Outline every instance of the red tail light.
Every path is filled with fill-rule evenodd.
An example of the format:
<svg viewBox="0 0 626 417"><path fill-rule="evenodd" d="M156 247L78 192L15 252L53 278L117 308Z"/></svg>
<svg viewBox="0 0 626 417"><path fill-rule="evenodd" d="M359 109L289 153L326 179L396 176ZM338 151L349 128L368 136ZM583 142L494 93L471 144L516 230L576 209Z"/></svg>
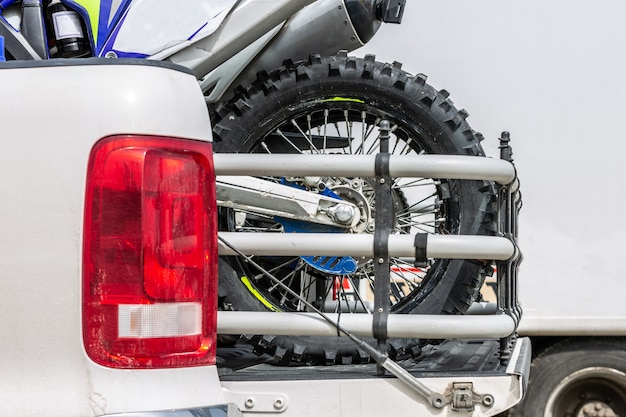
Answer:
<svg viewBox="0 0 626 417"><path fill-rule="evenodd" d="M85 348L92 360L104 366L120 368L150 368L190 366L215 363L216 302L217 294L217 234L214 172L210 143L158 137L121 136L103 139L93 147L88 167L85 209L83 271L83 329Z"/></svg>

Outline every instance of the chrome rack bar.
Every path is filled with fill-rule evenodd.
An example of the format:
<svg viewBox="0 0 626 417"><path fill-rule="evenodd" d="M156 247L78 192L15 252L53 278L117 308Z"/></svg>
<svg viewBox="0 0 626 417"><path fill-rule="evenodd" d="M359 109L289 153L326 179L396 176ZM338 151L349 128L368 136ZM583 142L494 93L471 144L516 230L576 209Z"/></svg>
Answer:
<svg viewBox="0 0 626 417"><path fill-rule="evenodd" d="M390 314L388 318L387 331L389 338L457 339L497 339L507 337L515 331L516 324L510 316L504 314L494 315L434 315ZM232 311L218 311L218 331L223 334L241 334L250 333L251 328L259 334L288 335L337 336L337 329L314 313L295 312L289 313ZM352 334L359 337L373 337L373 316L369 314L346 314L326 313L327 316Z"/></svg>
<svg viewBox="0 0 626 417"><path fill-rule="evenodd" d="M256 233L218 232L222 237L246 255L273 256L341 256L370 257L374 256L374 247L375 236L370 234L333 234L331 239L328 234L320 233ZM451 235L427 235L426 254L429 258L506 260L515 255L516 251L515 245L507 238L499 236ZM399 235L393 234L389 236L389 255L395 257L415 257L414 241L415 235ZM236 253L220 243L219 247L219 255L235 255Z"/></svg>
<svg viewBox="0 0 626 417"><path fill-rule="evenodd" d="M215 170L217 175L287 176L319 176L376 177L375 166L376 155L348 155L270 154L266 155L250 154L229 154L219 153L214 155ZM389 155L389 174L393 177L421 177L495 181L504 185L514 182L516 178L515 168L509 161L473 156L449 155Z"/></svg>

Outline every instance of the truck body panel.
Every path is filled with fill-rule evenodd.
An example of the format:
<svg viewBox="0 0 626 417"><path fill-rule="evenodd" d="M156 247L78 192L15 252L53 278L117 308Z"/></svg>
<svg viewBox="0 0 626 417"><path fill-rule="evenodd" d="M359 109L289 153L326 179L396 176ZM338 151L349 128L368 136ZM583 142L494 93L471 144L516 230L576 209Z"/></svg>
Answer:
<svg viewBox="0 0 626 417"><path fill-rule="evenodd" d="M0 259L0 319L3 336L0 342L2 376L0 383L3 415L96 415L108 413L194 407L224 403L215 367L140 371L108 369L95 364L86 355L82 341L81 305L82 233L86 167L90 150L99 139L115 134L142 134L165 135L208 141L211 129L204 101L194 76L186 72L146 65L101 65L87 61L84 65L34 66L3 64L0 74L4 98L2 148L0 155L0 208L2 248Z"/></svg>

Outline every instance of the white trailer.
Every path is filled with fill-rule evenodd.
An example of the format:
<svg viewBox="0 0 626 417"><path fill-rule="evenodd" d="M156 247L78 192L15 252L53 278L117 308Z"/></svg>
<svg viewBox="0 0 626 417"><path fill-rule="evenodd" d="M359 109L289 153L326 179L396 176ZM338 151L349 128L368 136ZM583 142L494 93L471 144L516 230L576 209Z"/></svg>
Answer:
<svg viewBox="0 0 626 417"><path fill-rule="evenodd" d="M489 147L504 129L510 131L524 196L520 220L520 245L524 252L519 295L525 312L518 332L532 338L534 357L526 401L510 414L517 416L626 416L626 312L624 271L622 261L626 232L624 183L626 142L622 131L626 113L626 28L623 23L626 3L615 0L599 2L554 0L549 2L535 0L520 2L489 0L424 2L414 0L407 5L405 17L412 24L382 28L378 36L359 53L375 53L380 60L400 60L408 72L428 74L431 85L449 90L457 107L469 109L471 125L488 137L487 154L496 154Z"/></svg>

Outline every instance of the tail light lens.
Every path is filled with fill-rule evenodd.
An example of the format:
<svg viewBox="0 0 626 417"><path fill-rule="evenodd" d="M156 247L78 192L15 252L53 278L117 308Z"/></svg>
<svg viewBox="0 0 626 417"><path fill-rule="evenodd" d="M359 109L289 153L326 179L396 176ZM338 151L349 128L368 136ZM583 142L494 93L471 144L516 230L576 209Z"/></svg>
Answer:
<svg viewBox="0 0 626 417"><path fill-rule="evenodd" d="M93 148L88 165L85 210L83 268L83 332L86 351L92 360L104 366L119 368L154 368L191 366L215 363L216 304L217 294L217 235L214 170L210 143L178 139L140 136L120 136L103 139Z"/></svg>

